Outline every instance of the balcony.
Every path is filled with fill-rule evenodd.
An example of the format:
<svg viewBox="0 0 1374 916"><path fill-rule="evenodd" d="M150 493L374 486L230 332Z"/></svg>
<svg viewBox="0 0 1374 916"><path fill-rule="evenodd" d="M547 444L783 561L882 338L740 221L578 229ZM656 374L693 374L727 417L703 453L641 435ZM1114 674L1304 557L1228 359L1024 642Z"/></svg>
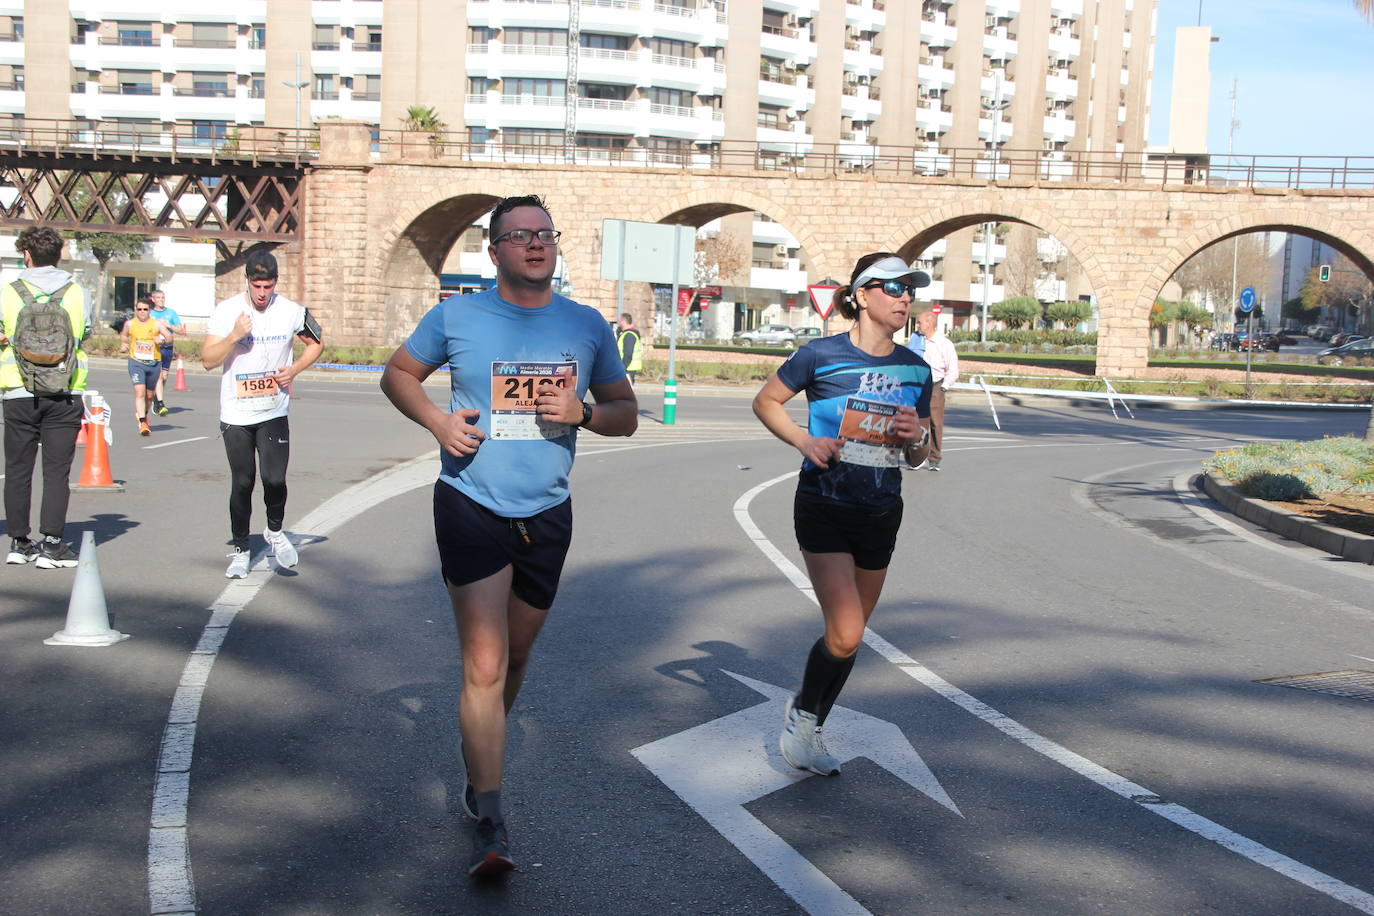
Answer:
<svg viewBox="0 0 1374 916"><path fill-rule="evenodd" d="M98 44L102 46L143 47L155 47L159 44L156 39L150 36L123 36L111 37L103 36L98 39Z"/></svg>
<svg viewBox="0 0 1374 916"><path fill-rule="evenodd" d="M173 95L180 97L219 98L233 98L233 90L227 87L211 87L173 88Z"/></svg>
<svg viewBox="0 0 1374 916"><path fill-rule="evenodd" d="M104 95L147 96L152 96L156 94L153 85L135 84L126 85L101 85L99 92Z"/></svg>
<svg viewBox="0 0 1374 916"><path fill-rule="evenodd" d="M174 39L173 48L227 49L233 49L237 46L234 39Z"/></svg>

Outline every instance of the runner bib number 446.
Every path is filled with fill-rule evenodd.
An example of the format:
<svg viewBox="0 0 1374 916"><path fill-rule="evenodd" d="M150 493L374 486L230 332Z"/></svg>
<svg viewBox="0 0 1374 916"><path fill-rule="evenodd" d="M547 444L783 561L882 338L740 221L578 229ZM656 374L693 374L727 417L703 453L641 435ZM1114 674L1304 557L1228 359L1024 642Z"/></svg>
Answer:
<svg viewBox="0 0 1374 916"><path fill-rule="evenodd" d="M494 439L557 439L568 435L572 429L569 425L549 422L538 417L535 402L540 385L547 383L577 391L577 361L541 363L508 361L493 361L491 373L491 401L490 436Z"/></svg>
<svg viewBox="0 0 1374 916"><path fill-rule="evenodd" d="M896 417L899 405L850 396L846 400L839 433L842 444L840 462L873 467L897 467L901 462L904 442L896 432Z"/></svg>

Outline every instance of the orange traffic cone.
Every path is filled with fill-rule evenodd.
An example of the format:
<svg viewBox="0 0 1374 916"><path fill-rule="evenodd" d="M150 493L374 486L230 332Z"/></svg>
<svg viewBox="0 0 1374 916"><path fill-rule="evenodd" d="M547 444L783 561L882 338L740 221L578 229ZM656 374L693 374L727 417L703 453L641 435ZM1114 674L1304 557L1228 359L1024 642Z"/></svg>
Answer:
<svg viewBox="0 0 1374 916"><path fill-rule="evenodd" d="M123 490L123 485L115 482L111 474L105 433L109 420L108 408L99 403L92 411L91 427L86 448L83 469L74 489Z"/></svg>
<svg viewBox="0 0 1374 916"><path fill-rule="evenodd" d="M80 446L84 446L88 444L88 431L89 421L83 414L81 425L76 440L76 445Z"/></svg>
<svg viewBox="0 0 1374 916"><path fill-rule="evenodd" d="M179 391L184 391L188 390L184 369L184 362L182 357L178 355L174 384L174 390Z"/></svg>

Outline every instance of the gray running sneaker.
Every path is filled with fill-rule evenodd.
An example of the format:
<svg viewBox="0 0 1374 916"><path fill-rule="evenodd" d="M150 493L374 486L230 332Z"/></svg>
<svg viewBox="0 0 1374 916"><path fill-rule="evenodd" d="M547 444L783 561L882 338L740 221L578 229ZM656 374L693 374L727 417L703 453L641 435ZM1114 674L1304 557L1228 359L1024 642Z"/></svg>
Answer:
<svg viewBox="0 0 1374 916"><path fill-rule="evenodd" d="M248 575L251 557L248 551L241 549L237 549L229 555L230 561L225 574L226 578L244 578Z"/></svg>
<svg viewBox="0 0 1374 916"><path fill-rule="evenodd" d="M6 561L7 564L22 565L36 560L39 553L39 548L38 544L27 538L12 538Z"/></svg>
<svg viewBox="0 0 1374 916"><path fill-rule="evenodd" d="M821 738L821 729L817 724L817 715L795 708L795 697L788 701L785 712L784 723L780 738L780 751L786 762L795 768L808 771L824 776L839 776L840 768L838 760L828 752Z"/></svg>
<svg viewBox="0 0 1374 916"><path fill-rule="evenodd" d="M269 529L265 531L264 538L272 549L279 566L283 568L292 568L298 563L298 552L286 534L284 530L273 531Z"/></svg>
<svg viewBox="0 0 1374 916"><path fill-rule="evenodd" d="M510 855L508 837L504 823L495 823L489 818L482 818L474 827L474 850L468 871L469 875L474 878L493 876L515 869L515 864Z"/></svg>
<svg viewBox="0 0 1374 916"><path fill-rule="evenodd" d="M461 733L459 737L459 753L462 770L462 783L461 802L464 813L473 821L478 820L475 790L469 778L469 771L463 747Z"/></svg>
<svg viewBox="0 0 1374 916"><path fill-rule="evenodd" d="M36 567L46 569L71 568L78 565L78 556L69 545L60 539L48 536L38 543L38 552L34 561Z"/></svg>

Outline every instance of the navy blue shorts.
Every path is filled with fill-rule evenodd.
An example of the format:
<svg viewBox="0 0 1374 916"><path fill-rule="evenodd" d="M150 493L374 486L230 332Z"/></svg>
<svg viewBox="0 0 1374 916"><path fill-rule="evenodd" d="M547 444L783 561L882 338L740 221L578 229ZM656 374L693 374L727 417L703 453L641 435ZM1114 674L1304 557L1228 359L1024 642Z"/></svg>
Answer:
<svg viewBox="0 0 1374 916"><path fill-rule="evenodd" d="M889 566L903 514L903 506L901 502L885 512L873 513L865 510L806 500L799 493L794 499L794 526L799 548L814 553L850 553L858 569L883 570Z"/></svg>
<svg viewBox="0 0 1374 916"><path fill-rule="evenodd" d="M151 390L156 386L161 373L161 366L156 362L149 364L130 358L127 361L131 381L134 386L142 386Z"/></svg>
<svg viewBox="0 0 1374 916"><path fill-rule="evenodd" d="M168 371L171 367L175 352L174 344L165 344L160 346L160 366L162 371Z"/></svg>
<svg viewBox="0 0 1374 916"><path fill-rule="evenodd" d="M571 499L529 518L508 518L497 515L442 480L437 480L434 491L434 524L443 580L448 584L459 586L482 580L509 566L513 567L512 593L520 600L539 610L549 610L555 598L572 535Z"/></svg>

